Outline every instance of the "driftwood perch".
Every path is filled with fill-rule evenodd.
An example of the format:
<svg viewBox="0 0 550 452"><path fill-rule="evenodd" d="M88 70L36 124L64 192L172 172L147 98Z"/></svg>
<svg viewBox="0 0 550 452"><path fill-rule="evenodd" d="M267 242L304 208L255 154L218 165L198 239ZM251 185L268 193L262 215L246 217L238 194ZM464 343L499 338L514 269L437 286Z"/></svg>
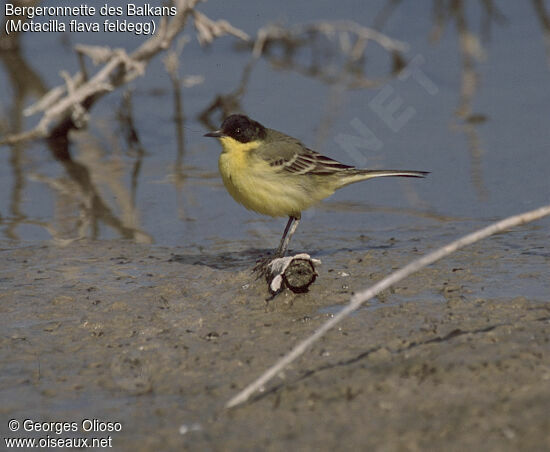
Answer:
<svg viewBox="0 0 550 452"><path fill-rule="evenodd" d="M315 264L321 264L320 260L311 258L308 254L302 253L293 256L277 258L269 262L266 267L266 278L270 292L274 295L282 291L286 287L295 293L302 293L307 292L309 287L316 279L318 275L315 268Z"/></svg>

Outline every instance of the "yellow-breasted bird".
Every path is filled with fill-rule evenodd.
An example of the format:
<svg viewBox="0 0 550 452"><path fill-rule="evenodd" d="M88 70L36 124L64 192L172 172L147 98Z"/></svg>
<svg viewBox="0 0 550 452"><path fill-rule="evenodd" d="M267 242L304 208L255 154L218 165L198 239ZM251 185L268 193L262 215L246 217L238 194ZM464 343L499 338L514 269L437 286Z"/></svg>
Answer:
<svg viewBox="0 0 550 452"><path fill-rule="evenodd" d="M251 210L274 217L289 217L279 246L276 252L276 257L284 256L291 238L299 224L301 212L331 195L338 189L353 183L373 178L390 176L413 177L424 177L429 173L424 171L378 170L359 169L341 163L307 148L299 140L278 131L268 128L244 115L232 114L224 120L219 130L207 133L203 136L219 138L223 149L219 159L219 170L226 188L235 200Z"/></svg>

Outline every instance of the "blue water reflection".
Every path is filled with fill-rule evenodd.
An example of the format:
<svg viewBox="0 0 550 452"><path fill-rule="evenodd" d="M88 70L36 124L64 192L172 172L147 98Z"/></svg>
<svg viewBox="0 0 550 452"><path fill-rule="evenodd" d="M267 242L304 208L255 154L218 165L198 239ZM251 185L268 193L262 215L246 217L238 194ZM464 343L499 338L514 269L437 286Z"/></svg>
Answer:
<svg viewBox="0 0 550 452"><path fill-rule="evenodd" d="M359 236L367 234L375 244L404 231L443 236L449 222L484 222L548 203L550 188L547 124L550 111L550 62L548 13L536 3L498 2L498 9L485 9L486 2L452 2L448 8L441 2L315 2L315 8L300 2L239 3L238 10L231 3L210 1L196 8L214 20L223 18L253 37L267 24L276 24L289 32L289 38L269 41L261 58L253 60L250 47L235 37L225 36L202 48L190 22L183 32L189 38L151 61L142 76L102 97L91 109L87 128L69 135L2 146L0 150L0 233L3 239L25 240L124 239L170 245L202 247L225 244L228 249L274 248L286 219L263 218L235 204L225 191L217 174L218 144L201 137L208 127L217 127L224 112L240 110L267 125L300 138L305 144L345 163L380 168L427 170L432 173L426 181L378 180L346 188L315 209L307 212L293 246L318 248L320 237L327 248L356 247ZM26 33L1 37L0 137L34 128L42 115L23 116L23 111L51 89L63 83L59 71L76 72L81 64L72 49L76 44L106 45L131 52L148 39L131 33ZM357 23L405 45L406 51L392 52L375 42L361 43L353 30ZM314 24L332 23L333 30L325 35ZM171 73L167 68L166 55L176 59ZM355 48L360 56L354 60L344 57ZM87 59L86 68L93 74L98 69ZM112 0L112 7L126 4Z"/></svg>

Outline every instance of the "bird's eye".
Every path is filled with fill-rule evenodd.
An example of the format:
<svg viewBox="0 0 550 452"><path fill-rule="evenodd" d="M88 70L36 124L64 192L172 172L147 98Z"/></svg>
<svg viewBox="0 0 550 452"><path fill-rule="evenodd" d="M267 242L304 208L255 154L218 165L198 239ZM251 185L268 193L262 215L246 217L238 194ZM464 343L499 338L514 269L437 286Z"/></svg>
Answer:
<svg viewBox="0 0 550 452"><path fill-rule="evenodd" d="M238 134L242 131L241 130L240 128L236 128L235 133Z"/></svg>

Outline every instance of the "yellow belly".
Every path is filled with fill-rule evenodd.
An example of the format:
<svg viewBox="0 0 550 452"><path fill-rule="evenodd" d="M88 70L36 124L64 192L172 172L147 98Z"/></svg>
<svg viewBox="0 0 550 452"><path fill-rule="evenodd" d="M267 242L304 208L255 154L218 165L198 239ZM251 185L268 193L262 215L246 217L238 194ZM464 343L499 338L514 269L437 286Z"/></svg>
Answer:
<svg viewBox="0 0 550 452"><path fill-rule="evenodd" d="M299 216L300 212L308 208L322 199L332 194L333 190L320 190L317 186L315 178L311 178L278 172L266 162L252 156L245 152L222 152L219 159L219 170L226 188L235 200L249 209L259 213L275 217L284 216Z"/></svg>

